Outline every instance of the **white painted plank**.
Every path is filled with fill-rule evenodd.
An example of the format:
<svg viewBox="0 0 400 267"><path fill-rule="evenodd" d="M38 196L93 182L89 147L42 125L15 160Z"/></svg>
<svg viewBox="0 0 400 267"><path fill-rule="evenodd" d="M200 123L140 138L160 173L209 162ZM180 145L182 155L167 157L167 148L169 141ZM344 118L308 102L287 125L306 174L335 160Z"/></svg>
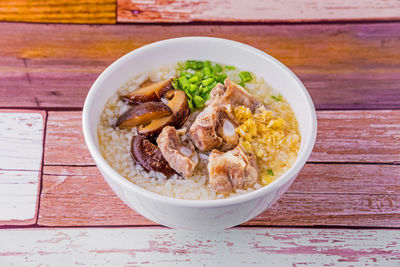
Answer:
<svg viewBox="0 0 400 267"><path fill-rule="evenodd" d="M369 0L332 0L328 1L308 0L284 1L262 0L249 0L245 1L231 0L198 1L188 0L171 0L167 1L147 0L143 1L133 0L118 0L117 17L117 22L145 22L149 23L160 22L173 22L213 21L236 22L272 22L305 21L320 21L353 20L361 19L366 20L385 20L398 19L400 16L400 4L398 0L384 0L379 1Z"/></svg>
<svg viewBox="0 0 400 267"><path fill-rule="evenodd" d="M30 224L35 217L36 219L36 210L38 194L38 181L40 173L37 171L0 171L0 224ZM24 223L25 219L29 221Z"/></svg>
<svg viewBox="0 0 400 267"><path fill-rule="evenodd" d="M36 222L38 202L39 184L43 147L43 140L45 112L39 111L13 110L0 110L0 225L28 225Z"/></svg>
<svg viewBox="0 0 400 267"><path fill-rule="evenodd" d="M48 229L24 229L0 230L0 260L1 266L70 266L74 265L95 266L140 266L144 265L159 266L246 266L250 265L271 266L331 266L396 266L400 261L400 230L354 230L332 229L249 228L236 228L219 232L197 233L159 228L112 228Z"/></svg>
<svg viewBox="0 0 400 267"><path fill-rule="evenodd" d="M17 170L40 170L41 164L43 145L42 147L44 124L43 114L41 113L0 112L0 169Z"/></svg>

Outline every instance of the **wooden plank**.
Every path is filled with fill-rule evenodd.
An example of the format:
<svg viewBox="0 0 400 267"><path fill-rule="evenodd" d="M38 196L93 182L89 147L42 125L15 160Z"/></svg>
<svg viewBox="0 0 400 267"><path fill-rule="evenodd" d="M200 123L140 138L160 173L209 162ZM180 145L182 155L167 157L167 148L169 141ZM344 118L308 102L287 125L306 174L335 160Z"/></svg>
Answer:
<svg viewBox="0 0 400 267"><path fill-rule="evenodd" d="M46 142L44 158L44 164L51 165L93 165L95 164L87 148L83 138L81 117L82 112L67 111L65 112L48 112L47 128L46 133Z"/></svg>
<svg viewBox="0 0 400 267"><path fill-rule="evenodd" d="M28 225L36 223L38 208L42 158L44 129L46 113L39 111L0 110L0 211L0 226L7 225Z"/></svg>
<svg viewBox="0 0 400 267"><path fill-rule="evenodd" d="M39 186L41 174L39 171L18 171L0 170L0 226L9 225L31 225L36 223L37 213L38 213L39 191Z"/></svg>
<svg viewBox="0 0 400 267"><path fill-rule="evenodd" d="M31 22L54 23L75 23L98 24L115 24L116 20L116 0L86 0L82 1L78 0L43 0L39 1L19 0L13 0L11 1L2 1L0 4L0 21Z"/></svg>
<svg viewBox="0 0 400 267"><path fill-rule="evenodd" d="M236 22L295 22L357 20L394 20L400 18L400 4L397 0L381 1L377 2L372 0L362 1L348 1L344 0L324 1L312 1L308 0L288 1L258 1L254 0L246 1L225 0L203 1L178 0L166 1L158 1L154 0L146 1L117 0L118 4L117 22L143 22L147 23L162 22L175 22L213 21Z"/></svg>
<svg viewBox="0 0 400 267"><path fill-rule="evenodd" d="M46 113L42 111L0 110L0 169L17 170L29 170L38 171L41 167L43 144L44 126Z"/></svg>
<svg viewBox="0 0 400 267"><path fill-rule="evenodd" d="M388 227L400 227L400 166L392 165L336 164L307 164L287 193L275 204L268 210L246 224L251 225L290 225L303 226L326 225ZM128 208L111 190L95 167L45 166L44 173L38 224L45 226L142 225L154 225L154 223L146 219Z"/></svg>
<svg viewBox="0 0 400 267"><path fill-rule="evenodd" d="M140 266L148 264L152 266L260 266L265 266L266 261L271 266L291 265L296 266L371 266L396 266L400 259L400 230L354 230L332 229L294 229L280 228L233 229L216 232L200 233L167 229L141 228L110 228L106 229L98 228L84 229L30 229L0 230L0 239L9 241L0 243L0 260L3 264L20 266L25 265L28 260L30 265L53 264L65 266L78 265L86 265L95 266L110 262L116 266Z"/></svg>
<svg viewBox="0 0 400 267"><path fill-rule="evenodd" d="M354 162L385 162L400 163L400 111L318 111L318 125L317 142L309 161Z"/></svg>
<svg viewBox="0 0 400 267"><path fill-rule="evenodd" d="M0 107L56 107L81 108L88 90L100 72L113 61L127 52L149 43L163 39L186 36L212 36L236 40L256 47L270 54L280 60L294 70L306 85L318 109L398 109L400 105L400 67L399 63L400 47L400 23L343 24L263 25L119 25L108 26L24 24L19 23L1 23L0 28L0 81Z"/></svg>
<svg viewBox="0 0 400 267"><path fill-rule="evenodd" d="M96 167L76 167L54 166L45 166L43 179L42 192L40 197L41 201L38 223L43 226L56 225L80 226L81 225L128 225L133 224L138 225L149 225L154 223L146 219L129 208L114 194L98 171Z"/></svg>
<svg viewBox="0 0 400 267"><path fill-rule="evenodd" d="M309 161L318 162L358 162L363 163L367 162L390 163L395 163L400 162L400 126L398 123L400 120L400 111L396 110L392 111L318 111L318 129L316 145ZM81 112L49 112L46 138L45 157L44 159L45 165L95 165L85 145L81 128Z"/></svg>

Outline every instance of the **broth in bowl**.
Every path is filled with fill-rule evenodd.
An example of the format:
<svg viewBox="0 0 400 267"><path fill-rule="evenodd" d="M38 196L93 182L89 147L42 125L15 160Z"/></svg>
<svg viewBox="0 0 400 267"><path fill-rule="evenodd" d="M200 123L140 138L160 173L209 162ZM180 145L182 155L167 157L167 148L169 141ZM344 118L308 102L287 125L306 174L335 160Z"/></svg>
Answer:
<svg viewBox="0 0 400 267"><path fill-rule="evenodd" d="M301 139L296 118L288 102L267 84L262 77L238 68L208 61L198 61L191 60L163 67L133 77L108 100L101 115L98 133L101 154L111 167L128 180L148 190L159 194L182 199L207 200L232 197L259 189L277 179L290 168L295 161L300 147Z"/></svg>

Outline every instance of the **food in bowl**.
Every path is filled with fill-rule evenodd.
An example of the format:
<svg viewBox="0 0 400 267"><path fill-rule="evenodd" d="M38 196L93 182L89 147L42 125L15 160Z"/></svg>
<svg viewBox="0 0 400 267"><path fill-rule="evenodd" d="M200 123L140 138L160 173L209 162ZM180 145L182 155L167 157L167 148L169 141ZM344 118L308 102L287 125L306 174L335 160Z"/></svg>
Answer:
<svg viewBox="0 0 400 267"><path fill-rule="evenodd" d="M296 118L288 102L264 81L261 76L232 66L226 66L209 61L188 61L162 67L133 77L108 100L101 115L98 131L100 150L103 156L113 169L130 181L150 191L176 198L205 200L227 198L251 192L269 184L288 170L295 161L300 147L301 139Z"/></svg>

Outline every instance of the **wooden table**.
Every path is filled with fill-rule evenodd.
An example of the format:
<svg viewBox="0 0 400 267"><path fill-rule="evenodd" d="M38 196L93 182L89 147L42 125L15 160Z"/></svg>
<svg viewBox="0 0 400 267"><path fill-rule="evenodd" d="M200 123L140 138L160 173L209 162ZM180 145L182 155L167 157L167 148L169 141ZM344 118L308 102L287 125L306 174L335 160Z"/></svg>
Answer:
<svg viewBox="0 0 400 267"><path fill-rule="evenodd" d="M196 4L188 0L158 1L103 0L99 1L39 1L15 0L0 4L0 91L0 266L33 266L44 264L61 266L84 265L139 266L143 265L170 266L202 265L246 266L250 264L288 266L352 266L400 266L400 109L400 5L399 1L353 1L336 0L325 3L302 0L295 3L277 4L272 1L250 1L245 4L232 0L201 1ZM285 195L272 207L254 219L238 227L215 233L194 233L174 230L159 226L131 210L113 193L99 173L84 143L81 128L81 111L86 94L99 73L120 56L145 44L168 38L193 35L222 37L243 42L267 52L291 68L307 86L318 111L318 136L314 151L304 169Z"/></svg>

